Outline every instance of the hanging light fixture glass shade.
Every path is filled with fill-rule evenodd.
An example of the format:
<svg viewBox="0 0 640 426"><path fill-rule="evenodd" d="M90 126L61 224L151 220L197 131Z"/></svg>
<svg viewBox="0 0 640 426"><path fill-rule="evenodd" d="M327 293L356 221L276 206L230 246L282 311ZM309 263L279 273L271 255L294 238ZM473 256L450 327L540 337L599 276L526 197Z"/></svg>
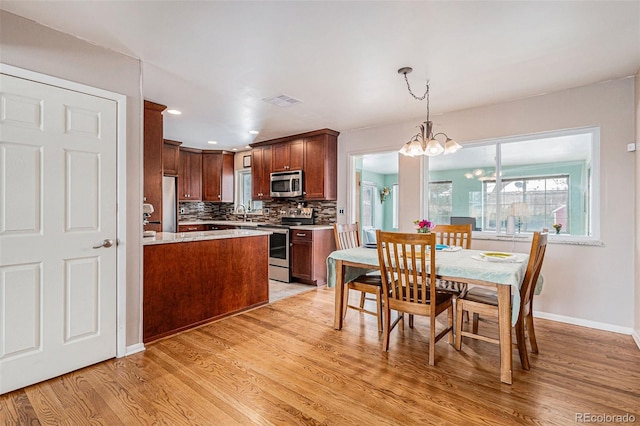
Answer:
<svg viewBox="0 0 640 426"><path fill-rule="evenodd" d="M462 148L458 143L453 140L449 138L447 138L445 144L444 153L445 155L452 154L456 152Z"/></svg>
<svg viewBox="0 0 640 426"><path fill-rule="evenodd" d="M409 67L403 67L398 70L398 74L403 74L406 82L409 93L417 100L421 101L427 99L427 120L419 126L420 132L412 137L411 140L403 145L399 152L404 155L413 157L417 155L436 156L442 154L453 154L462 148L459 144L450 138L444 133L441 132L434 135L432 134L433 123L429 119L429 86L428 82L424 95L418 97L412 91L409 84L407 76L413 69ZM435 138L441 135L445 138L444 146Z"/></svg>
<svg viewBox="0 0 640 426"><path fill-rule="evenodd" d="M426 149L424 153L424 155L431 156L435 156L440 154L444 152L444 149L440 143L435 139L431 139L427 144Z"/></svg>

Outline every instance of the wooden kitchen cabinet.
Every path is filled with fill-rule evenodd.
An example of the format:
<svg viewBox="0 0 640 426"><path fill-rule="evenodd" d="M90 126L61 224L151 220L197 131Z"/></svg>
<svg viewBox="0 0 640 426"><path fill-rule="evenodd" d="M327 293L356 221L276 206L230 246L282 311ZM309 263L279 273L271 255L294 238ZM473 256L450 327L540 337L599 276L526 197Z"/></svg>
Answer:
<svg viewBox="0 0 640 426"><path fill-rule="evenodd" d="M226 202L230 203L234 201L234 154L230 152L220 151L203 151L202 156L202 197L203 201Z"/></svg>
<svg viewBox="0 0 640 426"><path fill-rule="evenodd" d="M180 148L179 158L178 189L178 199L181 201L201 201L202 197L202 151L190 148Z"/></svg>
<svg viewBox="0 0 640 426"><path fill-rule="evenodd" d="M254 148L251 150L251 173L252 195L252 200L270 200L270 175L272 170L271 166L272 154L272 149L270 145Z"/></svg>
<svg viewBox="0 0 640 426"><path fill-rule="evenodd" d="M165 139L164 142L162 159L163 157L163 174L169 176L177 176L179 172L179 155L180 151L179 148L182 143L177 141L169 140Z"/></svg>
<svg viewBox="0 0 640 426"><path fill-rule="evenodd" d="M320 134L305 138L304 143L304 198L308 200L337 200L337 140L338 132L328 130Z"/></svg>
<svg viewBox="0 0 640 426"><path fill-rule="evenodd" d="M144 245L143 266L143 342L149 342L227 316L269 303L268 256L268 235L235 238L231 237L211 240Z"/></svg>
<svg viewBox="0 0 640 426"><path fill-rule="evenodd" d="M328 129L319 130L251 144L252 150L252 198L258 200L265 199L264 195L269 193L269 175L271 171L303 170L303 197L307 200L337 200L337 140L339 132ZM270 149L271 163L269 167L270 171L264 174L265 169L254 167L259 162L265 162L269 155L265 155L265 149Z"/></svg>
<svg viewBox="0 0 640 426"><path fill-rule="evenodd" d="M162 231L162 183L163 171L162 167L163 155L163 117L162 113L166 108L166 106L144 100L144 144L143 177L144 203L148 203L153 205L154 211L148 219L149 223L144 226L144 230Z"/></svg>
<svg viewBox="0 0 640 426"><path fill-rule="evenodd" d="M298 281L309 284L319 285L326 285L326 259L331 252L336 250L333 229L317 229L313 230L307 229L291 229L291 248L290 252L291 258L291 276Z"/></svg>
<svg viewBox="0 0 640 426"><path fill-rule="evenodd" d="M272 172L280 171L299 170L303 169L304 157L304 139L298 139L288 142L275 143L272 147Z"/></svg>

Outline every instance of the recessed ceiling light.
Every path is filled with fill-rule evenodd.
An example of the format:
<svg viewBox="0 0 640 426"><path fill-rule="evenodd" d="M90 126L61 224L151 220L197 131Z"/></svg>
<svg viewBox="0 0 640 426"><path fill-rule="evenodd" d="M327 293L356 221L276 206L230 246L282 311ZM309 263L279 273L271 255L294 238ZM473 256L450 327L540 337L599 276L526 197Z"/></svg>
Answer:
<svg viewBox="0 0 640 426"><path fill-rule="evenodd" d="M212 140L208 141L208 144L212 144L213 145L217 144L217 141L213 141Z"/></svg>
<svg viewBox="0 0 640 426"><path fill-rule="evenodd" d="M251 149L251 146L247 145L244 147L247 149Z"/></svg>
<svg viewBox="0 0 640 426"><path fill-rule="evenodd" d="M182 112L178 110L172 109L170 109L166 111L168 113L174 115L178 115L182 114Z"/></svg>
<svg viewBox="0 0 640 426"><path fill-rule="evenodd" d="M259 131L255 130L250 130L249 133L255 135L259 134Z"/></svg>
<svg viewBox="0 0 640 426"><path fill-rule="evenodd" d="M237 148L233 148L230 150L234 151L237 151Z"/></svg>

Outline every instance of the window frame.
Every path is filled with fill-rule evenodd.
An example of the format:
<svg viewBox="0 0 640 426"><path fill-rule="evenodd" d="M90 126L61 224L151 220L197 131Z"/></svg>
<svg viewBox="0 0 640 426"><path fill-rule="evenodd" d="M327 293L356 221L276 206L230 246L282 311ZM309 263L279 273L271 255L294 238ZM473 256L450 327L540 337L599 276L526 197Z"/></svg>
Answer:
<svg viewBox="0 0 640 426"><path fill-rule="evenodd" d="M501 147L506 144L542 139L576 135L591 134L591 163L586 172L590 175L589 184L585 198L588 205L589 213L586 217L587 227L587 235L574 235L564 234L556 235L550 231L551 238L555 241L588 245L602 245L600 238L601 187L600 160L600 126L594 126L550 131L489 139L466 143L463 145L463 149L485 146L495 146L495 162L496 184L501 184ZM506 235L506 229L488 231L483 229L482 231L473 231L474 238L483 239L497 239L530 238L532 231L524 232L514 235ZM429 157L427 157L426 168L424 175L424 185L426 205L425 209L429 212ZM499 193L496 202L496 207L499 215L501 201L501 197ZM496 223L502 218L497 217ZM512 176L507 180L513 180Z"/></svg>
<svg viewBox="0 0 640 426"><path fill-rule="evenodd" d="M252 179L251 168L244 169L240 169L236 171L235 182L235 191L234 208L234 212L237 212L238 208L241 204L245 206L247 213L251 212L256 213L261 212L262 208L262 201L253 201L250 197L248 201L244 199L243 189L244 177L248 176ZM245 201L244 203L241 201Z"/></svg>

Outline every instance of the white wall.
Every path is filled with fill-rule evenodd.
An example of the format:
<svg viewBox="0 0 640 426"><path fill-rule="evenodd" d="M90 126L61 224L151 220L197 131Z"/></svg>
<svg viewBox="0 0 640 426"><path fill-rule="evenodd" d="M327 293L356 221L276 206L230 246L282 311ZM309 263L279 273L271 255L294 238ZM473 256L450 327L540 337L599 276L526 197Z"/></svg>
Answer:
<svg viewBox="0 0 640 426"><path fill-rule="evenodd" d="M126 201L128 206L126 240L119 243L127 245L127 306L126 345L131 346L142 342L141 329L141 294L142 214L142 134L141 63L137 60L85 42L75 37L47 28L36 23L0 10L0 61L5 64L122 94L127 96L127 150L126 154L127 188Z"/></svg>
<svg viewBox="0 0 640 426"><path fill-rule="evenodd" d="M635 165L634 154L626 152L627 144L634 140L636 107L634 99L634 78L631 77L519 100L440 115L433 117L436 129L442 129L461 143L508 136L590 126L601 126L601 246L587 246L552 244L548 247L543 270L545 281L543 292L536 298L535 309L538 315L630 334L634 324L634 249L634 225ZM396 150L415 132L414 127L425 117L417 117L402 123L355 131L343 131L339 137L338 192L338 208L348 209L347 189L351 183L347 174L347 155L357 153ZM420 159L402 159L399 176L400 186L400 210L401 230L411 230L410 221L419 217L421 200L420 193ZM509 250L512 243L488 240L474 241L474 247L480 249ZM516 251L528 252L528 244L516 244ZM347 209L345 216L338 216L341 223L351 216Z"/></svg>

